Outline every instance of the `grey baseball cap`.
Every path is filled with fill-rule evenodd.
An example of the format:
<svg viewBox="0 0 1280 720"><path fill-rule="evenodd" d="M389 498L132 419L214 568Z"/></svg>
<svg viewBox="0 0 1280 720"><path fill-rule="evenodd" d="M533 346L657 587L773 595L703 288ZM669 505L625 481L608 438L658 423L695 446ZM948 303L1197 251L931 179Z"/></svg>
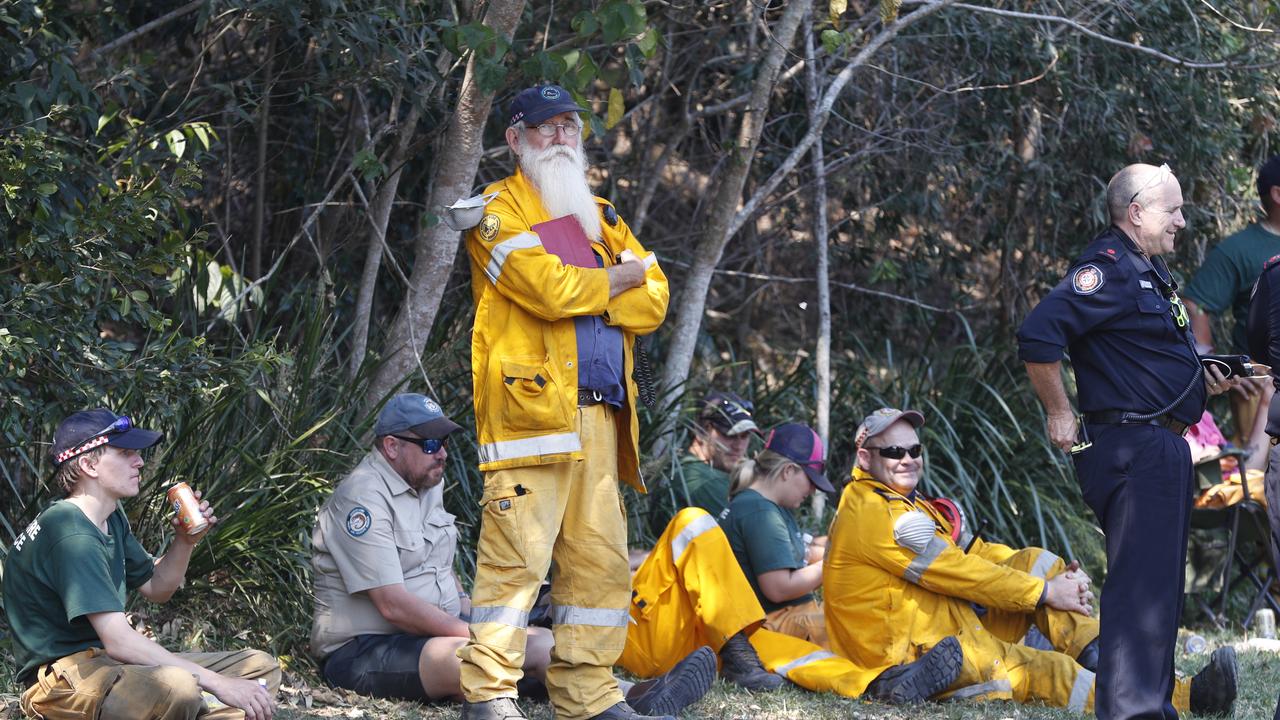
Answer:
<svg viewBox="0 0 1280 720"><path fill-rule="evenodd" d="M855 434L855 449L862 447L866 441L882 433L892 425L900 420L910 423L913 427L918 429L925 424L925 418L920 412L913 410L904 410L887 408L881 408L866 416Z"/></svg>
<svg viewBox="0 0 1280 720"><path fill-rule="evenodd" d="M462 428L444 414L439 404L424 395L413 393L403 393L392 397L380 412L373 433L378 436L392 435L410 430L423 439L441 439Z"/></svg>

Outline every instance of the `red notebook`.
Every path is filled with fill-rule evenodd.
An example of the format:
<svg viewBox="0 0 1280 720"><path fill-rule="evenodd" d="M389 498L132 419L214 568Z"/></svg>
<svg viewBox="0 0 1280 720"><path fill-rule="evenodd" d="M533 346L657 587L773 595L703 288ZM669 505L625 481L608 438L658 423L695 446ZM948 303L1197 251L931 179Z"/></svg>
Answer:
<svg viewBox="0 0 1280 720"><path fill-rule="evenodd" d="M549 221L533 225L531 229L538 234L546 251L559 257L563 265L590 268L597 268L598 264L590 243L575 216L568 215Z"/></svg>

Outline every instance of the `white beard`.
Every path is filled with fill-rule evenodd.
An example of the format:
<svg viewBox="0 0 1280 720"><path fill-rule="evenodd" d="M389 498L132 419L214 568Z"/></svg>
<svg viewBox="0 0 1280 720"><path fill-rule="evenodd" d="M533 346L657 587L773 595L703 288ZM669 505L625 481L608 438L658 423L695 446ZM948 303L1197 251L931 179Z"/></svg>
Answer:
<svg viewBox="0 0 1280 720"><path fill-rule="evenodd" d="M552 219L570 215L575 217L589 240L594 241L601 239L601 220L600 211L586 180L586 160L581 148L562 145L550 145L542 151L532 147L524 133L520 132L518 161L521 169L537 190L544 208Z"/></svg>

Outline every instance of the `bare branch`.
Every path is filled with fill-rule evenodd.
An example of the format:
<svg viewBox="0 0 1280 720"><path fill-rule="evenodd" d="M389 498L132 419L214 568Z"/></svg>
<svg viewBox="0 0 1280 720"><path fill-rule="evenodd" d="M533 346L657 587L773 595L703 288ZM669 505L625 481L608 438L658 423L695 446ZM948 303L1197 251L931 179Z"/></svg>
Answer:
<svg viewBox="0 0 1280 720"><path fill-rule="evenodd" d="M91 61L111 52L141 36L161 27L198 9L207 0L193 0L186 4L129 32L110 42L94 50L90 56Z"/></svg>

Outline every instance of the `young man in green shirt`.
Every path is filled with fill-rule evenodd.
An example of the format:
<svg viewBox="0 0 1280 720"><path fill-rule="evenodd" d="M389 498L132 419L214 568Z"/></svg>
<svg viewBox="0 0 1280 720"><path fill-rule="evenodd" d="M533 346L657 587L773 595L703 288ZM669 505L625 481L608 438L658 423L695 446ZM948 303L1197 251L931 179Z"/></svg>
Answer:
<svg viewBox="0 0 1280 720"><path fill-rule="evenodd" d="M101 408L72 414L57 428L51 453L56 467L54 481L66 497L47 508L16 538L5 562L3 596L22 693L21 708L30 717L82 717L106 720L161 720L199 718L214 720L267 720L273 713L281 675L275 658L255 650L215 653L171 653L134 629L125 616L126 591L135 589L152 602L166 602L183 582L193 548L217 519L206 501L199 504L208 525L196 535L188 535L174 518L175 537L166 554L154 560L133 535L119 501L138 494L143 460L139 452L158 443L162 434L133 426L131 419Z"/></svg>
<svg viewBox="0 0 1280 720"><path fill-rule="evenodd" d="M1234 322L1229 346L1217 350L1224 353L1245 353L1248 346L1245 327L1252 290L1265 262L1280 252L1280 155L1272 157L1258 169L1257 188L1265 217L1229 236L1211 250L1183 293L1200 353L1211 352L1214 347L1210 315L1222 315L1230 309ZM1265 468L1264 437L1254 402L1261 398L1261 407L1266 407L1271 392L1268 384L1260 380L1241 384L1231 395L1237 439L1254 453L1250 467Z"/></svg>

